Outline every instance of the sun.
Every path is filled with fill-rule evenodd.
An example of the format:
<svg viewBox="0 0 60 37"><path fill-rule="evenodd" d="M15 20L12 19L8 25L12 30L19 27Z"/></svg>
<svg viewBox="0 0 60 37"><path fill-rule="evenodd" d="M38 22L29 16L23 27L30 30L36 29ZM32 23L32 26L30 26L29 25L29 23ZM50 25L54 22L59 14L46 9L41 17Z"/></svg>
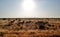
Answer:
<svg viewBox="0 0 60 37"><path fill-rule="evenodd" d="M34 0L24 0L22 3L22 7L24 11L29 11L34 10L35 6L35 4Z"/></svg>
<svg viewBox="0 0 60 37"><path fill-rule="evenodd" d="M35 12L34 14L35 7L36 9L36 5L34 1L35 0L23 0L21 6L22 4L22 14L20 15L28 17L34 16Z"/></svg>

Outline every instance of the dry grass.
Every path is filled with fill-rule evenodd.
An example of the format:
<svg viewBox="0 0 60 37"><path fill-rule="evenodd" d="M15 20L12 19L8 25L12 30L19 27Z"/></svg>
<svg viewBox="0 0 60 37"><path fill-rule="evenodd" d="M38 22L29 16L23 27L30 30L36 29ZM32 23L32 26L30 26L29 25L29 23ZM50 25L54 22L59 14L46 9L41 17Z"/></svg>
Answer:
<svg viewBox="0 0 60 37"><path fill-rule="evenodd" d="M47 19L47 18L40 18L40 19L39 18L31 18L29 19L29 18L21 18L20 20L19 18L11 18L9 19L9 18L3 19L4 18L0 19L0 37L60 37L60 18L50 18L50 19L49 18ZM39 25L37 25L35 24L38 21L48 22L48 24L45 24L45 29L42 30L41 29L39 29ZM21 22L21 21L23 22L24 21L23 25L21 24L22 25L18 24L18 22ZM32 21L30 24L26 24L26 21ZM48 26L50 23L51 27L50 26ZM12 23L11 21L13 21ZM10 23L11 23L11 24ZM10 25L9 25L10 24ZM20 25L20 26L19 25ZM53 25L54 25L54 26ZM48 28L48 29L47 29Z"/></svg>

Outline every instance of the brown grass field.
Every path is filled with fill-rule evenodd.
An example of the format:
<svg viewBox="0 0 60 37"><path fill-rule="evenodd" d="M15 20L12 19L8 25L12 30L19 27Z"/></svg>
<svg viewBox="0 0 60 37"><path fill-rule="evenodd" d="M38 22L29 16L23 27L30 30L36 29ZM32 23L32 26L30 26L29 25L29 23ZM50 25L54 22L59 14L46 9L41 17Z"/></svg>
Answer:
<svg viewBox="0 0 60 37"><path fill-rule="evenodd" d="M0 18L0 37L60 37L60 18Z"/></svg>

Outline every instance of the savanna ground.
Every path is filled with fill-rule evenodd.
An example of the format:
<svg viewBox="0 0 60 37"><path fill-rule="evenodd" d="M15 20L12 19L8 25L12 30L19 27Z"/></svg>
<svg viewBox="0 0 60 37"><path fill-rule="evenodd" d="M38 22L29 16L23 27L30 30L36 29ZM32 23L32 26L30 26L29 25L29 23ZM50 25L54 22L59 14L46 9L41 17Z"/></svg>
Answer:
<svg viewBox="0 0 60 37"><path fill-rule="evenodd" d="M0 37L60 37L60 18L0 18Z"/></svg>

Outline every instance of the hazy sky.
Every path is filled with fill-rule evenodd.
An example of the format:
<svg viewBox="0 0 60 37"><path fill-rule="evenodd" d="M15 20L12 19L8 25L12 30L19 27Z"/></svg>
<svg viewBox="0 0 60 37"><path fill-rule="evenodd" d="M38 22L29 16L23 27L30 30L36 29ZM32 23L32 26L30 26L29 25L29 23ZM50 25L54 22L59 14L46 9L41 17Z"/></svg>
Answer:
<svg viewBox="0 0 60 37"><path fill-rule="evenodd" d="M20 17L24 18L29 17L38 17L40 18L45 17L43 18L49 17L47 18L55 17L59 18L58 17L60 18L60 0L0 0L0 18L6 18L11 17L9 18L14 17L12 18L16 17L20 18Z"/></svg>

